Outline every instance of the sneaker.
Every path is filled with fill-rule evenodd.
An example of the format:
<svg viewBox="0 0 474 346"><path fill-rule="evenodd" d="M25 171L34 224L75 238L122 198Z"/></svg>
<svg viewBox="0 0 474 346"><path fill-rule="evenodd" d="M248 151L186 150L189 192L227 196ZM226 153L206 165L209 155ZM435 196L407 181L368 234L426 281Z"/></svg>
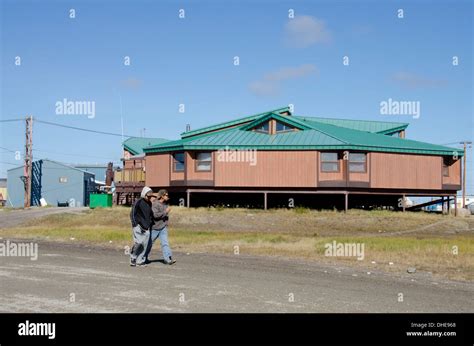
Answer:
<svg viewBox="0 0 474 346"><path fill-rule="evenodd" d="M135 267L136 265L136 259L134 259L130 258L130 266Z"/></svg>
<svg viewBox="0 0 474 346"><path fill-rule="evenodd" d="M170 265L174 265L172 264L176 263L176 260L175 260L170 257L170 258L167 262L165 259L164 263L165 261L165 264Z"/></svg>
<svg viewBox="0 0 474 346"><path fill-rule="evenodd" d="M137 262L137 267L147 267L148 266L146 262L145 262L138 264Z"/></svg>

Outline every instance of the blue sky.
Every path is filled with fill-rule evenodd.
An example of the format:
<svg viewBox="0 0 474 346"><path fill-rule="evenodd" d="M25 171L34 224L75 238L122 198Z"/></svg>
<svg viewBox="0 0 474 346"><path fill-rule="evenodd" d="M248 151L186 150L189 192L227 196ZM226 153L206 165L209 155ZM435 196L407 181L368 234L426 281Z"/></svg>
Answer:
<svg viewBox="0 0 474 346"><path fill-rule="evenodd" d="M296 115L410 122L407 138L441 144L473 139L473 6L471 1L181 1L33 1L1 0L1 119L18 118L30 114L39 119L68 125L117 133L121 132L121 98L125 134L140 136L144 127L146 136L176 139L188 123L194 129L294 103ZM64 162L91 163L119 161L121 154L120 137L105 136L34 123L35 158L49 158ZM0 123L1 136L0 147L24 152L24 123ZM408 115L380 115L380 103L389 99L421 102L421 115L417 120ZM76 101L95 101L96 117L56 114L56 102L65 99ZM0 178L17 162L12 152L1 149ZM180 103L186 105L184 114L177 111ZM185 9L185 19L179 19L179 9ZM468 182L470 193L474 193L473 179ZM124 65L124 56L130 56L130 66ZM343 64L343 56L349 56L349 66ZM239 56L240 65L234 66L234 56ZM459 65L453 66L453 56L458 56ZM293 9L296 17L289 19L289 9ZM398 18L398 9L403 9L404 18ZM16 56L21 57L21 65L15 65ZM70 9L75 9L75 18L70 18ZM469 167L472 179L472 163Z"/></svg>

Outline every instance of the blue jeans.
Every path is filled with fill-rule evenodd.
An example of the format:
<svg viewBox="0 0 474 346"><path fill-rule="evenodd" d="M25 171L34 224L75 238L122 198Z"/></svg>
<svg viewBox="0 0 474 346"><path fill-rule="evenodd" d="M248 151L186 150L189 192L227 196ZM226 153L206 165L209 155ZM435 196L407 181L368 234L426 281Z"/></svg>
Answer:
<svg viewBox="0 0 474 346"><path fill-rule="evenodd" d="M171 248L170 248L168 240L168 230L166 226L165 227L159 230L152 229L151 234L145 254L145 258L148 259L148 255L150 254L152 247L155 241L159 238L160 240L161 248L163 255L163 257L165 261L170 261L172 254Z"/></svg>

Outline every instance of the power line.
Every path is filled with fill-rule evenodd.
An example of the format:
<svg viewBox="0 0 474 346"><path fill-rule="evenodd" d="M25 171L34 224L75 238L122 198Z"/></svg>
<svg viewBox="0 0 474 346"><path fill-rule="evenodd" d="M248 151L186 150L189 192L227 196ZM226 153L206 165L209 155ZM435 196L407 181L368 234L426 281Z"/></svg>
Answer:
<svg viewBox="0 0 474 346"><path fill-rule="evenodd" d="M438 144L441 145L459 145L459 146L463 144L463 142L457 141L459 142L454 142L448 143ZM473 147L469 145L469 148L471 148Z"/></svg>
<svg viewBox="0 0 474 346"><path fill-rule="evenodd" d="M5 151L16 153L16 151L3 147L0 147L0 149L7 150Z"/></svg>
<svg viewBox="0 0 474 346"><path fill-rule="evenodd" d="M22 118L17 118L19 119L8 119L0 120L0 122L12 122L19 121L23 121L26 119Z"/></svg>
<svg viewBox="0 0 474 346"><path fill-rule="evenodd" d="M54 126L71 129L87 132L100 134L104 135L108 135L122 137L122 134L115 133L95 130L82 128L73 126L65 125L57 123L45 121L43 120L39 120L35 118L36 123L41 123L49 125ZM124 137L137 137L135 136L127 135L123 134Z"/></svg>
<svg viewBox="0 0 474 346"><path fill-rule="evenodd" d="M94 158L99 159L110 160L110 157L105 157L89 155L78 154L68 153L53 152L40 149L33 149L33 151L41 152L46 153L64 156L68 156L85 157Z"/></svg>
<svg viewBox="0 0 474 346"><path fill-rule="evenodd" d="M100 131L89 129L66 125L53 122L51 122L34 118L35 123L36 122L41 123L53 126L61 127L65 128L94 133L105 135L108 135L122 137L137 138L141 138L138 136L129 135L102 131ZM0 120L0 122L24 121L25 119L19 118L21 119L14 119Z"/></svg>
<svg viewBox="0 0 474 346"><path fill-rule="evenodd" d="M451 142L449 143L443 143L438 145L450 145L459 144L459 142Z"/></svg>
<svg viewBox="0 0 474 346"><path fill-rule="evenodd" d="M90 155L76 154L71 153L55 152L50 151L41 149L33 149L33 151L41 152L46 153L58 155L71 156L82 157L86 157L100 159L110 160L110 157L106 157ZM2 149L8 152L16 153L18 151L3 147L0 147L0 149ZM114 162L119 162L118 160Z"/></svg>
<svg viewBox="0 0 474 346"><path fill-rule="evenodd" d="M0 161L1 164L7 164L17 166L21 166L21 164L16 164L8 162L2 161Z"/></svg>

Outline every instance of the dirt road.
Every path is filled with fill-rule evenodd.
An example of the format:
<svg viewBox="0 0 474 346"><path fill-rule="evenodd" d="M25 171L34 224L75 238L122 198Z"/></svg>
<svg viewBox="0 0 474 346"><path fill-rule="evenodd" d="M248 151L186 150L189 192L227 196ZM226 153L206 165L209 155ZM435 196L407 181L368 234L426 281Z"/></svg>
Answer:
<svg viewBox="0 0 474 346"><path fill-rule="evenodd" d="M319 263L240 255L176 254L178 264L170 266L155 261L146 268L133 268L128 266L128 257L122 251L81 245L53 243L39 243L37 261L24 257L0 257L0 312L474 312L474 285L469 283L439 282L415 274L395 277L380 273L367 273L353 269L324 266Z"/></svg>

